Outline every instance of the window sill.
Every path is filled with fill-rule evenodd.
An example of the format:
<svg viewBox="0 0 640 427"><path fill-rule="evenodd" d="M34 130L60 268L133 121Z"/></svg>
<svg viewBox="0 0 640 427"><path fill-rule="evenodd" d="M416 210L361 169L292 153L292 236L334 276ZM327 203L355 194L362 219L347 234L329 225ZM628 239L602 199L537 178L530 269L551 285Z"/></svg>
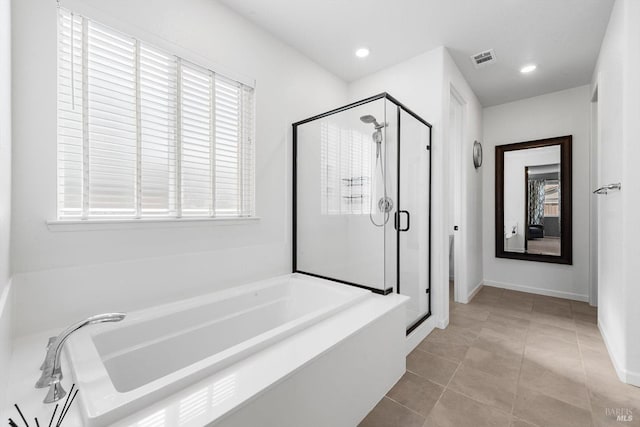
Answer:
<svg viewBox="0 0 640 427"><path fill-rule="evenodd" d="M46 221L47 226L50 231L83 231L106 230L131 229L175 228L192 227L205 227L225 225L243 225L259 221L261 217L230 217L228 218L174 218L148 219L99 219L77 220L52 220Z"/></svg>

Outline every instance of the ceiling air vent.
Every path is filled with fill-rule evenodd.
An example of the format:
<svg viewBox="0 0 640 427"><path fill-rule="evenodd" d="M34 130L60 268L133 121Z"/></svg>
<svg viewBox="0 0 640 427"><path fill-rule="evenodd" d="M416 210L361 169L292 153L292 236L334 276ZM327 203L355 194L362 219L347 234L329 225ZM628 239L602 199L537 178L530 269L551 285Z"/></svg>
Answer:
<svg viewBox="0 0 640 427"><path fill-rule="evenodd" d="M493 63L497 60L493 49L489 49L491 50L484 51L480 53L472 55L471 59L476 69L484 67Z"/></svg>

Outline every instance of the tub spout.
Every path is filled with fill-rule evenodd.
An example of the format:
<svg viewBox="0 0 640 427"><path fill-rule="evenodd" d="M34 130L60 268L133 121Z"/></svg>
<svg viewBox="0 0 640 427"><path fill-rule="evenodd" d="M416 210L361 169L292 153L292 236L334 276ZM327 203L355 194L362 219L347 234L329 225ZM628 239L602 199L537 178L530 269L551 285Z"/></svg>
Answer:
<svg viewBox="0 0 640 427"><path fill-rule="evenodd" d="M80 329L89 325L107 322L118 322L124 319L126 315L125 313L108 313L93 316L72 325L61 333L48 348L43 366L43 370L40 378L36 383L35 388L44 388L50 385L50 389L43 403L51 403L61 399L66 393L60 383L63 377L61 369L61 351L64 344L71 334Z"/></svg>

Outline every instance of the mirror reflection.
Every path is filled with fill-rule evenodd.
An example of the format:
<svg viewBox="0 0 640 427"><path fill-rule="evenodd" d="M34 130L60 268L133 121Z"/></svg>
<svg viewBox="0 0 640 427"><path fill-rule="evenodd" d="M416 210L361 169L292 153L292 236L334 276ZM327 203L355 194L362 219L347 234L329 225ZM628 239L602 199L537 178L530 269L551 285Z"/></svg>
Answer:
<svg viewBox="0 0 640 427"><path fill-rule="evenodd" d="M525 251L529 253L560 255L560 211L559 207L560 195L560 163L555 164L527 167L527 185L525 198L527 202L527 227L525 231Z"/></svg>
<svg viewBox="0 0 640 427"><path fill-rule="evenodd" d="M559 145L508 151L504 153L504 251L509 252L559 256L561 252L561 193L560 189L561 153Z"/></svg>

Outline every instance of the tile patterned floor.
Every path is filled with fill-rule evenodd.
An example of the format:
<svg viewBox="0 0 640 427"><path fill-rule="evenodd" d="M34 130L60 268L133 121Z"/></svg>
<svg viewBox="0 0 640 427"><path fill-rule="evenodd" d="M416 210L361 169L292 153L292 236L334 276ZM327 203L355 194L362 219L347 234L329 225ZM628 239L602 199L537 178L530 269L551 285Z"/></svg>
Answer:
<svg viewBox="0 0 640 427"><path fill-rule="evenodd" d="M596 310L584 303L488 287L484 287L469 304L460 304L450 301L450 324L445 330L435 329L407 358L407 372L361 423L359 427L581 427L640 427L640 389L620 382L617 378L596 324ZM632 420L627 421L616 420L616 410L631 411Z"/></svg>

